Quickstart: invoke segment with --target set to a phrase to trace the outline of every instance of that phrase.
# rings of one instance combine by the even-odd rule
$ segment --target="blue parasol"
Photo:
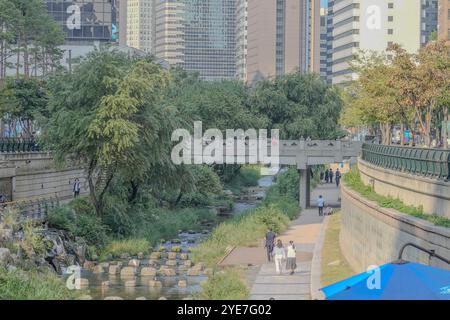
[[[450,271],[425,265],[401,260],[383,265],[376,269],[365,272],[323,288],[321,289],[325,295],[327,300],[450,300]]]

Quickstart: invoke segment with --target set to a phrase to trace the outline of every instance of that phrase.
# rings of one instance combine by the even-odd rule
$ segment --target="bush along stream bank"
[[[22,221],[17,212],[3,212],[1,217],[0,232],[0,299],[72,299],[87,298],[102,299],[108,297],[130,299],[140,298],[155,299],[166,297],[170,299],[179,299],[192,297],[192,293],[200,289],[200,283],[213,273],[211,268],[200,262],[194,264],[191,259],[191,250],[206,237],[214,227],[231,216],[240,214],[248,208],[256,206],[260,195],[253,195],[246,187],[252,186],[259,191],[257,186],[259,175],[255,175],[255,168],[244,168],[234,184],[240,186],[238,192],[220,190],[214,195],[195,192],[188,193],[181,198],[178,206],[162,205],[147,205],[129,215],[113,214],[98,218],[88,198],[79,198],[52,211],[44,221]],[[81,271],[74,284],[79,290],[69,291],[65,285],[73,264],[81,267]],[[239,201],[242,194],[249,194],[248,200]],[[21,284],[17,282],[19,278],[24,279]]]

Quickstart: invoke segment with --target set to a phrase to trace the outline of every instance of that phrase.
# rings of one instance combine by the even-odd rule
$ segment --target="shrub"
[[[49,213],[47,219],[50,227],[68,231],[75,236],[83,237],[87,242],[88,244],[100,246],[104,245],[107,241],[107,229],[100,219],[96,217],[95,213],[91,205],[85,199],[76,199],[67,205],[56,208]]]
[[[343,180],[346,186],[362,195],[369,200],[376,202],[380,207],[391,208],[400,212],[422,219],[426,220],[436,225],[450,228],[450,219],[444,217],[431,214],[424,214],[422,206],[416,207],[405,204],[399,199],[395,199],[391,197],[387,197],[376,193],[371,187],[364,184],[361,178],[358,168],[355,167],[343,176]]]
[[[24,272],[20,270],[10,271],[0,268],[0,300],[67,300],[77,298],[77,293],[67,289],[63,281],[53,274],[49,272],[44,272],[32,271]]]
[[[209,278],[206,282],[201,285],[201,291],[195,294],[193,298],[200,300],[245,300],[249,298],[249,291],[244,281],[243,281],[241,272],[234,269],[226,269],[226,270],[216,273]]]
[[[104,249],[103,254],[104,255],[110,254],[114,257],[118,257],[122,254],[130,254],[131,256],[135,256],[141,252],[145,254],[149,252],[150,244],[149,240],[143,239],[126,239],[124,240],[117,240],[113,241]]]
[[[294,199],[299,200],[299,174],[295,168],[290,167],[288,170],[278,175],[275,187],[278,191],[279,195],[290,197]]]

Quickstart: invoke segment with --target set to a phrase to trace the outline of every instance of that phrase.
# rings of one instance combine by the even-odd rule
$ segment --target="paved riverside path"
[[[273,262],[267,262],[265,250],[262,239],[257,247],[239,247],[232,251],[228,257],[220,265],[261,265],[252,283],[250,300],[267,300],[272,298],[276,300],[307,300],[311,299],[310,293],[311,263],[313,255],[315,243],[319,234],[323,217],[319,217],[317,208],[310,208],[303,211],[300,217],[292,222],[286,231],[279,237],[286,247],[290,240],[294,241],[297,251],[297,269],[294,275],[290,275],[285,269],[282,275],[277,275],[275,271],[275,266]],[[338,198],[339,196],[339,191],[334,183],[319,185],[312,193],[311,202],[314,206],[317,198],[321,194],[325,197],[326,204],[334,207],[339,206]]]

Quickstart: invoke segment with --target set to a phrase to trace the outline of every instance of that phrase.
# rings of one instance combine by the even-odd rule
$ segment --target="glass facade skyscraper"
[[[234,78],[236,73],[235,53],[236,45],[236,0],[180,0],[176,1],[170,0],[157,0],[156,5],[155,51],[157,58],[166,59],[173,65],[182,66],[186,71],[197,72],[203,80],[217,80]]]
[[[236,9],[235,4],[235,0],[181,0],[185,3],[183,17],[184,41],[184,61],[181,65],[186,71],[197,71],[204,80],[230,79],[235,77],[235,15]]]
[[[109,42],[118,40],[117,15],[118,10],[116,0],[46,0],[47,10],[48,12],[60,26],[66,35],[66,42],[71,43],[86,43],[94,41]]]

